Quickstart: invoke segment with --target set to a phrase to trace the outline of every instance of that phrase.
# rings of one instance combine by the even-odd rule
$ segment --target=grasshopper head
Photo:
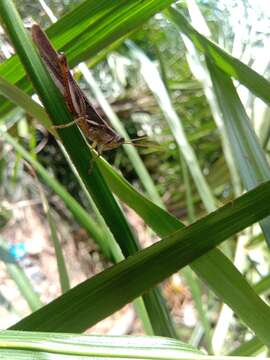
[[[110,141],[105,144],[104,145],[103,150],[105,151],[114,149],[121,146],[121,145],[125,143],[125,139],[121,136],[119,135],[115,135]]]

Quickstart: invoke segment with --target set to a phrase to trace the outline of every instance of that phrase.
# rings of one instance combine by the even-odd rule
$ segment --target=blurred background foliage
[[[137,148],[144,163],[166,208],[187,225],[206,213],[204,205],[162,111],[141,73],[139,61],[133,56],[128,43],[123,42],[91,69],[95,80],[132,139],[146,136],[150,146]],[[196,155],[203,175],[218,206],[234,199],[234,190],[230,174],[230,168],[225,157],[221,139],[201,82],[192,74],[187,57],[187,49],[176,27],[162,14],[157,14],[129,37],[153,63],[160,75],[182,124],[188,140]],[[267,48],[269,37],[270,11],[266,1],[228,0],[199,0],[197,4],[207,23],[213,40],[226,50],[265,77],[269,78],[269,52]],[[47,221],[43,211],[40,190],[34,177],[20,154],[5,141],[1,141],[0,176],[0,225],[3,238],[8,239],[10,248],[14,250],[14,246],[23,243],[29,243],[24,231],[20,236],[17,227],[26,215],[17,211],[23,207],[32,207],[39,220],[40,229]],[[83,190],[70,168],[54,137],[34,118],[19,108],[15,108],[0,120],[10,125],[10,133],[42,164],[96,220],[96,216]],[[109,264],[91,242],[91,249],[77,245],[88,237],[70,215],[62,201],[45,182],[42,186],[54,217],[59,225],[58,231],[66,241],[70,237],[77,242],[76,252],[83,253],[82,263],[88,266],[90,255],[94,274]],[[164,286],[170,308],[176,320],[178,330],[184,338],[196,345],[200,342],[200,329],[196,327],[196,314],[188,286],[179,277],[173,277]],[[245,239],[240,262],[242,270],[251,282],[256,282],[269,273],[269,256],[258,227],[254,226],[243,235]],[[37,21],[44,29],[52,23],[45,9],[49,8],[58,19],[83,1],[61,0],[46,1],[46,8],[43,1],[16,0],[16,5],[27,27]],[[265,151],[269,154],[269,110],[264,103],[235,81],[238,92]],[[126,179],[142,192],[146,192],[123,148],[112,151],[104,153],[104,157],[123,174]],[[250,333],[235,318],[228,323],[228,331],[221,346],[225,353],[251,337]],[[211,328],[217,327],[221,305],[201,282],[202,304],[207,305]],[[126,209],[128,216],[144,246],[155,240],[153,236],[130,210]],[[29,247],[31,267],[30,276],[35,288],[42,275],[34,267],[39,266],[42,253]],[[74,76],[100,114],[106,116],[81,73],[75,68]],[[15,53],[4,31],[0,28],[0,58],[2,62]],[[24,315],[25,309],[20,311],[8,301],[3,300],[2,305],[9,304],[8,313]],[[176,4],[188,18],[192,10],[183,0]],[[235,251],[235,243],[231,242],[225,251],[232,258]],[[44,302],[56,295],[58,290],[53,289],[50,295],[42,295]],[[30,267],[29,263],[21,263],[25,268]],[[185,312],[179,311],[184,302]],[[131,332],[142,331],[135,327]],[[43,290],[34,288],[42,294]],[[81,281],[79,276],[74,282]]]

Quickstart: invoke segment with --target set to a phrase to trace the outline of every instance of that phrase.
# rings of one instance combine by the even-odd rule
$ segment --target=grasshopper
[[[47,68],[53,80],[60,92],[63,96],[68,109],[75,120],[67,124],[53,126],[56,128],[64,128],[76,123],[79,127],[87,139],[91,142],[92,148],[97,150],[98,156],[104,151],[116,148],[126,143],[132,144],[132,142],[125,142],[125,139],[114,131],[96,111],[89,102],[87,98],[74,79],[69,69],[66,57],[63,53],[58,53],[53,47],[48,38],[39,25],[35,24],[32,27],[32,37]]]

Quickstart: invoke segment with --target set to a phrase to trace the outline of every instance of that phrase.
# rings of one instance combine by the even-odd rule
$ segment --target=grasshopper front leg
[[[58,129],[67,128],[73,125],[78,123],[81,119],[81,117],[78,117],[78,118],[66,124],[57,125],[53,125],[52,128],[54,129]]]
[[[103,149],[103,145],[100,145],[96,143],[98,142],[93,142],[93,144],[91,145],[92,151],[92,155],[93,155],[90,161],[89,172],[89,174],[91,174],[93,169],[94,164],[97,159],[98,158],[102,155]]]
[[[91,144],[91,148],[92,158],[90,160],[88,174],[89,172],[89,176],[92,173],[93,167],[96,160],[99,155],[99,153],[95,151],[97,147],[97,143],[95,142],[93,142],[92,146]]]

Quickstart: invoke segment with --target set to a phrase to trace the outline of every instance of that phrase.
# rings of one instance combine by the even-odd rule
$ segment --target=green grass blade
[[[211,341],[211,326],[209,320],[207,316],[206,306],[203,304],[202,299],[202,293],[199,284],[198,280],[194,275],[190,268],[184,268],[181,273],[184,277],[186,282],[190,289],[195,306],[198,313],[198,319],[199,319],[204,330],[207,349],[209,353],[213,353]]]
[[[223,115],[223,119],[231,146],[241,177],[246,189],[251,189],[263,181],[270,179],[270,169],[264,153],[260,145],[253,128],[231,80],[225,73],[217,68],[212,62],[207,59],[207,64],[211,77],[216,97]],[[270,247],[270,218],[266,218],[260,223],[265,236],[266,241]]]
[[[164,84],[157,69],[148,57],[131,41],[126,42],[130,50],[133,57],[140,62],[141,73],[145,81],[155,97],[168,123],[172,133],[179,147],[179,148],[185,159],[197,188],[199,194],[207,211],[211,212],[216,208],[215,204],[215,200],[209,187],[202,173],[195,153],[189,143],[180,119],[174,109],[165,85]]]
[[[254,290],[259,294],[261,294],[266,292],[268,293],[270,289],[270,275],[268,275],[264,277],[259,281],[255,284],[253,286]]]
[[[120,248],[116,242],[113,236],[104,219],[98,209],[95,203],[89,193],[76,169],[70,159],[65,149],[59,141],[58,144],[60,146],[61,150],[65,157],[71,169],[82,189],[97,219],[97,227],[102,229],[103,236],[103,240],[105,247],[105,252],[102,253],[113,262],[118,262],[123,260],[124,258]]]
[[[46,211],[51,234],[51,238],[53,241],[57,262],[58,271],[62,293],[63,293],[67,292],[70,288],[70,283],[68,274],[66,266],[65,259],[63,254],[61,245],[59,237],[58,237],[56,225],[52,216],[52,214],[50,209],[49,207]]]
[[[81,284],[51,303],[15,325],[13,329],[52,331],[65,331],[71,327],[77,331],[81,331],[115,311],[139,295],[146,290],[210,250],[227,238],[269,214],[270,210],[270,182],[266,182],[230,203],[188,227],[176,232],[150,247],[139,252],[120,263]],[[264,320],[270,317],[270,309],[256,294],[248,284],[240,281],[242,276],[239,272],[235,280],[237,285],[241,284],[238,290],[239,300],[238,308],[243,320],[265,344],[270,344],[270,322]],[[227,282],[226,273],[230,268],[230,261],[226,260],[228,265],[224,270],[223,282]],[[216,266],[220,266],[220,258],[215,257]],[[252,304],[247,309],[242,302]],[[229,286],[233,288],[234,284],[230,282]],[[74,306],[79,301],[80,307]],[[251,312],[251,308],[257,309]]]
[[[88,359],[158,359],[184,359],[188,356],[191,359],[203,354],[200,351],[187,344],[176,340],[158,337],[110,336],[94,336],[74,334],[56,333],[44,333],[12,331],[1,331],[0,338],[1,359],[3,354],[12,356],[8,359],[24,359],[18,356],[24,354],[28,355],[27,359],[66,359],[66,357],[71,360]],[[204,360],[208,360],[207,356]]]
[[[223,72],[218,69],[211,61],[207,61],[216,96],[223,116],[226,128],[237,162],[239,170],[242,176],[242,180],[248,189],[257,185],[259,181],[264,181],[269,179],[270,175],[270,169],[263,151],[260,145],[244,108],[241,102],[234,86],[230,78]]]
[[[222,117],[215,97],[213,91],[210,77],[208,71],[199,54],[193,43],[184,35],[182,35],[182,39],[184,43],[187,50],[187,56],[186,56],[190,69],[194,76],[201,84],[206,98],[210,107],[212,115],[218,129],[222,144],[224,157],[226,160],[230,174],[235,196],[239,196],[241,193],[241,182],[234,160],[231,150],[229,142],[224,129],[224,125]],[[199,19],[194,19],[194,23],[196,20],[196,25],[200,20],[200,24],[203,29],[208,25],[206,23],[202,23],[201,17],[199,15]],[[194,8],[196,3],[192,3]],[[189,2],[187,7],[191,6]],[[199,10],[195,12],[197,14]]]
[[[18,106],[22,107],[25,111],[33,115],[33,117],[38,119],[44,126],[50,129],[51,127],[51,122],[46,112],[40,105],[33,101],[30,97],[17,87],[11,84],[7,81],[4,78],[0,77],[0,94],[1,94],[8,99],[13,103]]]
[[[187,165],[181,153],[179,153],[180,158],[183,181],[185,186],[186,192],[186,206],[188,215],[188,219],[189,223],[191,223],[195,221],[195,212],[193,199],[192,192],[192,183],[191,183],[188,169]]]
[[[77,127],[73,126],[72,128],[60,129],[59,134],[62,142],[74,165],[86,187],[120,247],[125,257],[137,252],[139,247],[133,234],[118,204],[109,189],[98,168],[95,164],[89,177],[89,162],[92,157],[92,153],[89,148]],[[12,2],[5,0],[0,0],[0,12],[2,20],[6,27],[19,56],[27,71],[53,123],[57,125],[65,123],[69,123],[73,120],[58,90],[43,65],[24,29],[22,22]],[[158,299],[160,295],[153,290],[151,295],[145,294],[143,298],[148,298],[147,303],[152,302],[148,297],[157,297],[156,301],[152,304],[154,309],[159,302],[159,310],[157,314],[161,317],[166,313],[166,317],[160,322],[167,327],[163,327],[161,335],[176,336],[173,325],[169,320],[169,315],[166,308]],[[152,324],[154,326],[157,322],[157,316],[155,313]],[[152,315],[151,308],[148,313]]]
[[[70,288],[70,283],[68,274],[66,266],[65,260],[60,241],[57,231],[57,228],[50,208],[46,197],[41,185],[39,183],[38,186],[43,206],[43,208],[47,218],[50,230],[50,234],[53,244],[55,252],[60,283],[61,288],[62,292],[63,293],[67,292]]]
[[[217,67],[228,75],[233,77],[238,80],[257,96],[263,100],[268,104],[270,104],[270,83],[263,77],[257,73],[248,66],[243,63],[229,54],[218,46],[196,31],[183,15],[177,9],[170,7],[164,11],[165,15],[178,27],[181,32],[188,36],[195,46],[201,51],[210,56],[212,60]]]

